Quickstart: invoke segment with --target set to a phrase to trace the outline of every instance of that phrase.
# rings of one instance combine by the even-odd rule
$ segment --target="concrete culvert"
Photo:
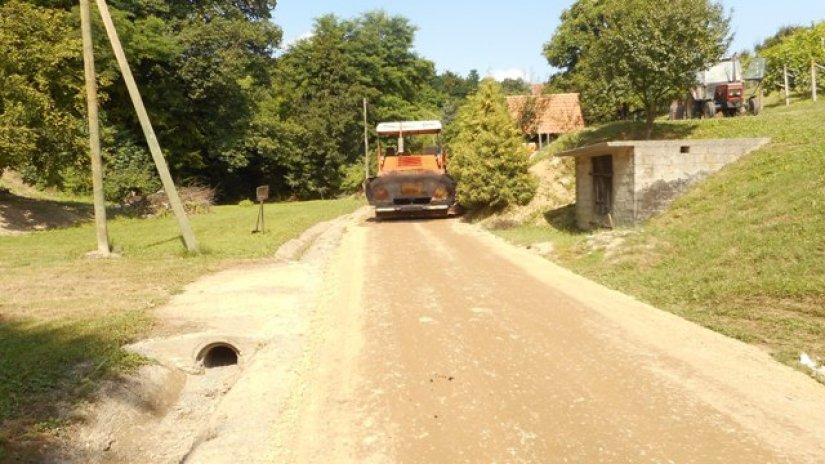
[[[239,352],[235,347],[227,343],[213,343],[203,348],[198,355],[196,359],[206,368],[210,368],[237,365],[239,360]]]

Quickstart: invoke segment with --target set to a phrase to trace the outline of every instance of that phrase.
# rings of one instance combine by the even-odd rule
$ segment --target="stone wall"
[[[744,155],[768,143],[769,139],[716,139],[710,140],[644,141],[634,143],[634,163],[636,167],[634,181],[635,188],[634,223],[641,222],[666,209],[672,201],[697,182],[718,171],[728,164],[735,161]]]
[[[631,150],[624,153],[613,154],[613,165],[614,169],[613,182],[613,209],[612,214],[613,226],[621,226],[632,225],[634,222],[634,205],[635,201],[634,196],[635,172],[634,156]]]

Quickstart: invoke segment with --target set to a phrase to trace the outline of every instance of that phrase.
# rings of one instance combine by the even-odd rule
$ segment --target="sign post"
[[[260,205],[257,223],[256,222],[256,227],[253,233],[265,233],[264,208],[264,203],[269,197],[269,185],[263,185],[256,188],[256,198]]]

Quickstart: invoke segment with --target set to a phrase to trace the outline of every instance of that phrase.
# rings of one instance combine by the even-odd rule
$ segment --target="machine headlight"
[[[447,189],[443,186],[438,186],[433,193],[433,199],[436,200],[446,200],[448,195]]]
[[[386,188],[378,186],[374,191],[374,198],[379,201],[384,201],[388,199],[389,197],[389,193]]]

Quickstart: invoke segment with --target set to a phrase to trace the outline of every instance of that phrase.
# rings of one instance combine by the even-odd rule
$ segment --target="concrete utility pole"
[[[81,29],[83,46],[84,69],[87,99],[89,135],[93,188],[94,211],[97,228],[97,256],[106,257],[110,255],[110,247],[109,243],[103,186],[102,164],[100,149],[97,90],[91,24],[90,5],[88,0],[80,0]]]
[[[163,155],[159,143],[155,134],[124,52],[105,0],[95,0],[117,61],[130,95],[152,156],[160,176],[163,187],[178,222],[185,245],[189,251],[198,251],[198,244],[192,230]]]

